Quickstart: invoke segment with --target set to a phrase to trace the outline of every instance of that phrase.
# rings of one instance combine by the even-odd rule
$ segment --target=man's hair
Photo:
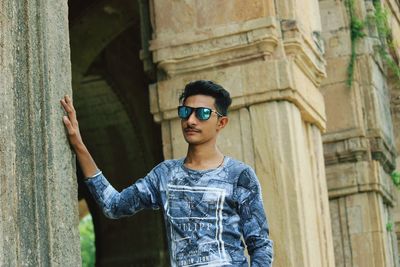
[[[228,109],[232,102],[229,92],[222,87],[222,86],[215,83],[211,81],[205,80],[198,80],[188,83],[185,87],[183,93],[180,95],[179,100],[180,103],[184,103],[186,99],[190,96],[197,95],[205,95],[213,97],[215,100],[215,105],[218,112],[226,117]]]

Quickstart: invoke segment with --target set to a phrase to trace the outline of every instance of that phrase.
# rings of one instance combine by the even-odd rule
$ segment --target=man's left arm
[[[241,219],[241,224],[243,236],[246,243],[247,249],[251,259],[251,266],[259,266],[266,267],[272,265],[273,257],[273,242],[269,237],[269,225],[265,213],[262,200],[260,184],[254,171],[250,168],[246,168],[239,176],[237,187],[239,215]]]

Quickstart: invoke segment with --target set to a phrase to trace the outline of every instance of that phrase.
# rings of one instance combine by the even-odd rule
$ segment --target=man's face
[[[226,124],[229,118],[225,117],[220,117],[214,112],[212,112],[211,117],[207,120],[200,120],[196,117],[195,112],[192,112],[188,119],[181,119],[182,132],[187,143],[196,145],[197,144],[201,144],[216,140],[218,133]],[[206,107],[216,111],[215,103],[215,99],[213,97],[206,95],[195,95],[187,97],[183,105],[195,108],[200,107]]]

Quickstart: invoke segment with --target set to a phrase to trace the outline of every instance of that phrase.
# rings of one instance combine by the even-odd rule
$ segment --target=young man
[[[181,119],[181,125],[184,138],[188,145],[186,158],[164,161],[151,170],[147,175],[119,193],[108,182],[96,165],[81,139],[75,112],[71,99],[67,96],[60,101],[68,115],[62,118],[68,132],[70,142],[77,156],[89,189],[107,217],[114,219],[134,214],[143,208],[162,209],[164,213],[171,262],[171,266],[249,266],[244,253],[245,247],[242,241],[243,236],[253,266],[271,267],[273,256],[273,243],[269,238],[269,228],[263,207],[259,182],[253,169],[244,163],[224,155],[215,144],[219,133],[228,123],[227,110],[231,103],[230,95],[223,87],[212,82],[200,80],[187,84],[179,100],[182,105],[178,107],[178,114]]]

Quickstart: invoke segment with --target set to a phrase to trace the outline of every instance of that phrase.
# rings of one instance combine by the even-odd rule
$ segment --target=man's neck
[[[222,163],[224,156],[222,152],[214,145],[210,146],[189,145],[187,155],[185,161],[185,166],[194,169],[209,169],[218,167]]]

